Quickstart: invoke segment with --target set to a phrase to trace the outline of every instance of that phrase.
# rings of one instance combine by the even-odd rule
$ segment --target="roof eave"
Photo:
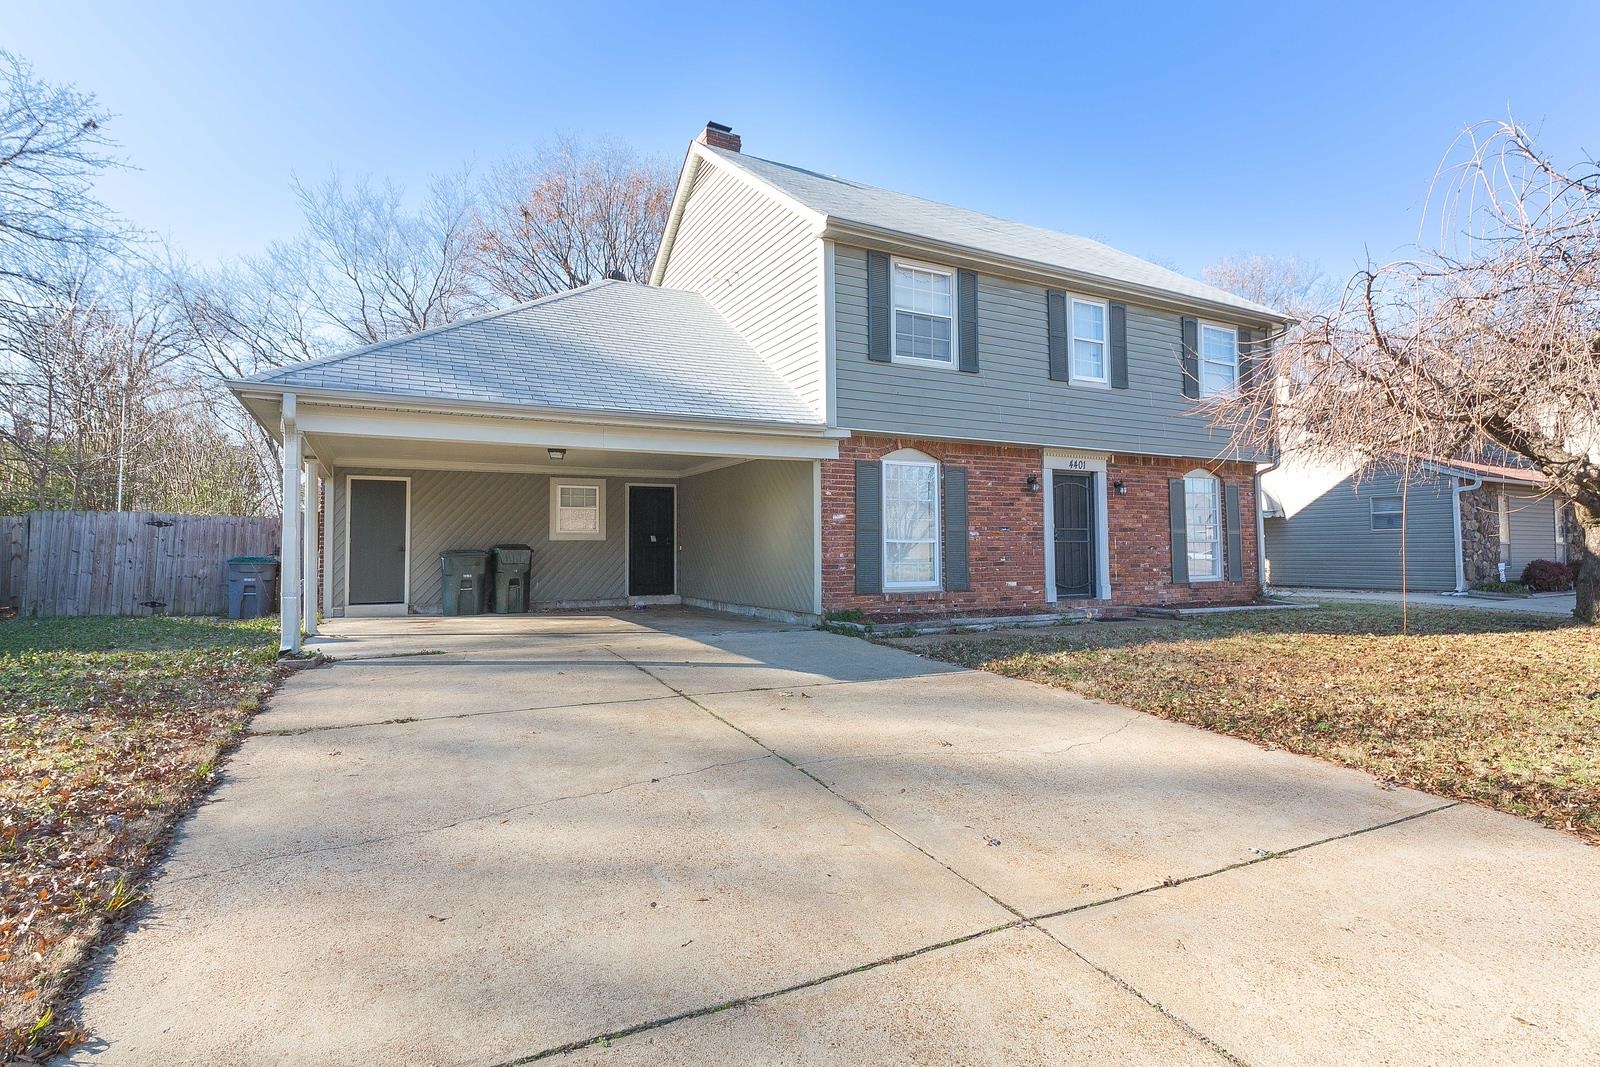
[[[773,420],[674,416],[670,413],[609,412],[591,409],[457,400],[426,396],[300,386],[293,384],[225,379],[224,383],[242,403],[249,397],[265,398],[290,393],[302,398],[355,407],[403,408],[432,414],[482,416],[546,421],[550,420],[669,429],[689,428],[734,433],[745,432],[804,437],[843,438],[849,433],[821,422],[807,423]]]
[[[1084,271],[1074,271],[1047,263],[1003,255],[953,243],[934,240],[892,229],[830,216],[821,234],[824,239],[842,240],[859,239],[881,244],[898,245],[912,254],[926,255],[953,254],[973,266],[994,269],[1047,284],[1080,284],[1108,294],[1126,297],[1145,305],[1223,316],[1232,322],[1270,327],[1284,326],[1295,321],[1292,317],[1269,309],[1256,310],[1220,301],[1209,301],[1158,288],[1136,285]]]

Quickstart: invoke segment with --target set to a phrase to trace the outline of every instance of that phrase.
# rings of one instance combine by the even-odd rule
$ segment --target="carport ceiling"
[[[543,447],[320,434],[306,434],[309,450],[324,464],[337,467],[366,467],[568,473],[614,473],[647,476],[680,476],[740,461],[704,455],[683,455],[568,447],[564,458],[554,462]]]

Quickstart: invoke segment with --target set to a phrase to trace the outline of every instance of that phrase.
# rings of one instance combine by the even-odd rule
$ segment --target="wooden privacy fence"
[[[35,512],[23,515],[0,517],[0,606],[11,606],[22,616],[158,614],[191,615],[220,614],[226,611],[225,560],[240,555],[277,555],[281,523],[276,518],[179,515],[143,512]]]

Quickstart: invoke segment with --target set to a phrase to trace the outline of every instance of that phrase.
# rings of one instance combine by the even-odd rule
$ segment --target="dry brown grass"
[[[1560,618],[1442,609],[1412,609],[1409,634],[1401,635],[1399,608],[1351,604],[1301,611],[1224,615],[1168,623],[1102,624],[1039,636],[1015,635],[952,639],[930,644],[923,650],[951,662],[1056,686],[1167,718],[1366,770],[1381,779],[1451,797],[1481,802],[1600,842],[1600,629]]]

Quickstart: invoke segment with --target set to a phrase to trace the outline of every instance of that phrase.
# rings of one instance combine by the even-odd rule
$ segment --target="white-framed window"
[[[1220,580],[1223,572],[1222,517],[1221,509],[1222,501],[1221,483],[1216,477],[1203,470],[1193,470],[1184,477],[1187,569],[1189,581]]]
[[[1103,383],[1107,382],[1107,353],[1108,307],[1106,302],[1074,297],[1071,301],[1070,318],[1071,353],[1071,381]]]
[[[605,540],[605,482],[600,480],[588,481],[562,480],[552,479],[550,485],[550,541]]]
[[[1236,387],[1238,375],[1238,334],[1234,328],[1205,323],[1199,325],[1199,343],[1198,362],[1200,396],[1207,397],[1227,393]]]
[[[955,367],[955,274],[953,270],[896,259],[891,266],[893,319],[892,361],[946,367]]]
[[[1370,505],[1371,530],[1377,532],[1402,530],[1403,516],[1403,499],[1398,496],[1380,496],[1371,498]]]
[[[922,590],[939,588],[940,560],[939,464],[918,452],[905,450],[882,462],[884,565],[884,589],[889,590]]]

